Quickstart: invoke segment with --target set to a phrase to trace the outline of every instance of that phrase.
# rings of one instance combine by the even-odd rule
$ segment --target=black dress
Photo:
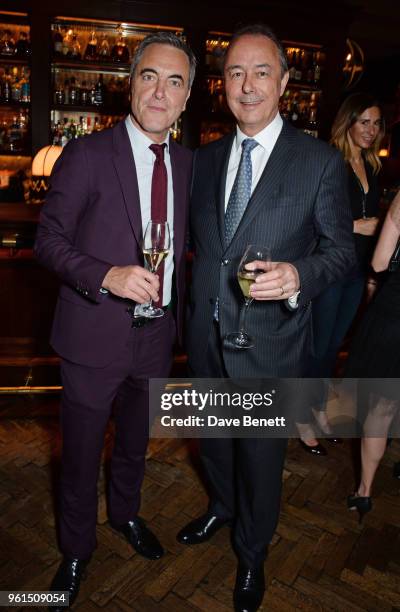
[[[393,378],[400,377],[400,268],[396,272],[388,273],[387,278],[367,310],[362,320],[358,331],[351,346],[346,373],[347,377],[356,377]]]
[[[395,272],[387,273],[387,278],[367,310],[351,345],[346,370],[346,377],[368,379],[363,381],[363,389],[381,396],[394,399],[400,399],[400,268]],[[379,379],[392,379],[385,382]]]

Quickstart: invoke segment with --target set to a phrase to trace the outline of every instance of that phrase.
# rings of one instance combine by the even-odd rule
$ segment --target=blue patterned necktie
[[[259,144],[253,139],[247,138],[242,141],[242,153],[238,169],[229,199],[225,215],[225,240],[228,245],[234,236],[241,219],[246,209],[249,200],[251,196],[252,176],[252,170],[251,151]]]

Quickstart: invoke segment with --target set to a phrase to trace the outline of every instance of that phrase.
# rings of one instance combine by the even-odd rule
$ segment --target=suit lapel
[[[122,121],[115,126],[113,134],[113,141],[114,147],[113,156],[113,160],[115,168],[121,187],[125,204],[131,227],[137,242],[140,244],[142,239],[142,223],[140,205],[140,200],[135,162],[130,141],[124,121]]]
[[[291,162],[295,157],[297,153],[295,143],[297,132],[284,121],[282,130],[256,187],[250,199],[246,209],[231,243],[235,242],[240,235],[254,220],[257,214],[261,208],[268,206],[268,201],[277,190],[279,185],[284,181],[287,170]]]
[[[225,248],[225,193],[227,172],[232,144],[236,133],[232,133],[227,137],[221,140],[221,142],[215,153],[215,165],[216,187],[216,195],[217,217],[219,233],[222,247]]]
[[[174,201],[173,205],[174,207],[174,237],[173,239],[174,253],[177,254],[181,253],[184,245],[184,232],[186,224],[186,215],[187,179],[183,166],[179,164],[179,156],[178,147],[170,137],[170,157],[172,174]]]

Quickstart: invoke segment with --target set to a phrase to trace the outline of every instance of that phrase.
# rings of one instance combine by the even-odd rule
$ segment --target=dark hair
[[[375,174],[381,169],[381,163],[378,154],[380,146],[385,130],[382,109],[380,102],[372,95],[365,93],[354,93],[346,98],[340,107],[335,118],[332,128],[331,135],[331,143],[340,150],[346,162],[350,160],[351,152],[348,136],[348,132],[364,111],[372,107],[379,108],[381,116],[381,128],[377,137],[370,147],[364,151],[363,155],[372,167]]]
[[[225,59],[229,50],[229,46],[231,45],[244,35],[263,36],[272,41],[275,45],[278,52],[281,70],[281,78],[288,70],[287,60],[285,52],[281,43],[274,32],[269,27],[262,23],[255,23],[241,26],[235,30],[228,46],[225,52]]]
[[[132,77],[141,58],[146,48],[152,44],[163,44],[171,46],[184,52],[188,58],[189,64],[189,80],[188,87],[191,87],[194,79],[197,61],[193,52],[183,38],[169,31],[157,31],[159,32],[152,33],[146,36],[138,45],[135,50],[130,69],[130,77]]]

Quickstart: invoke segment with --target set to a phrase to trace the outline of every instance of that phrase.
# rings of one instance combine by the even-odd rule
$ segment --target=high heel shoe
[[[348,496],[347,501],[347,505],[349,510],[357,510],[359,514],[359,523],[361,524],[363,518],[365,514],[372,510],[372,502],[371,497],[366,497],[360,496],[356,493]]]
[[[393,477],[399,479],[400,481],[400,462],[395,462],[393,466]]]
[[[310,445],[305,442],[301,439],[299,439],[300,444],[303,450],[308,453],[314,455],[322,456],[326,456],[327,452],[324,446],[318,442],[317,443],[316,445]]]

